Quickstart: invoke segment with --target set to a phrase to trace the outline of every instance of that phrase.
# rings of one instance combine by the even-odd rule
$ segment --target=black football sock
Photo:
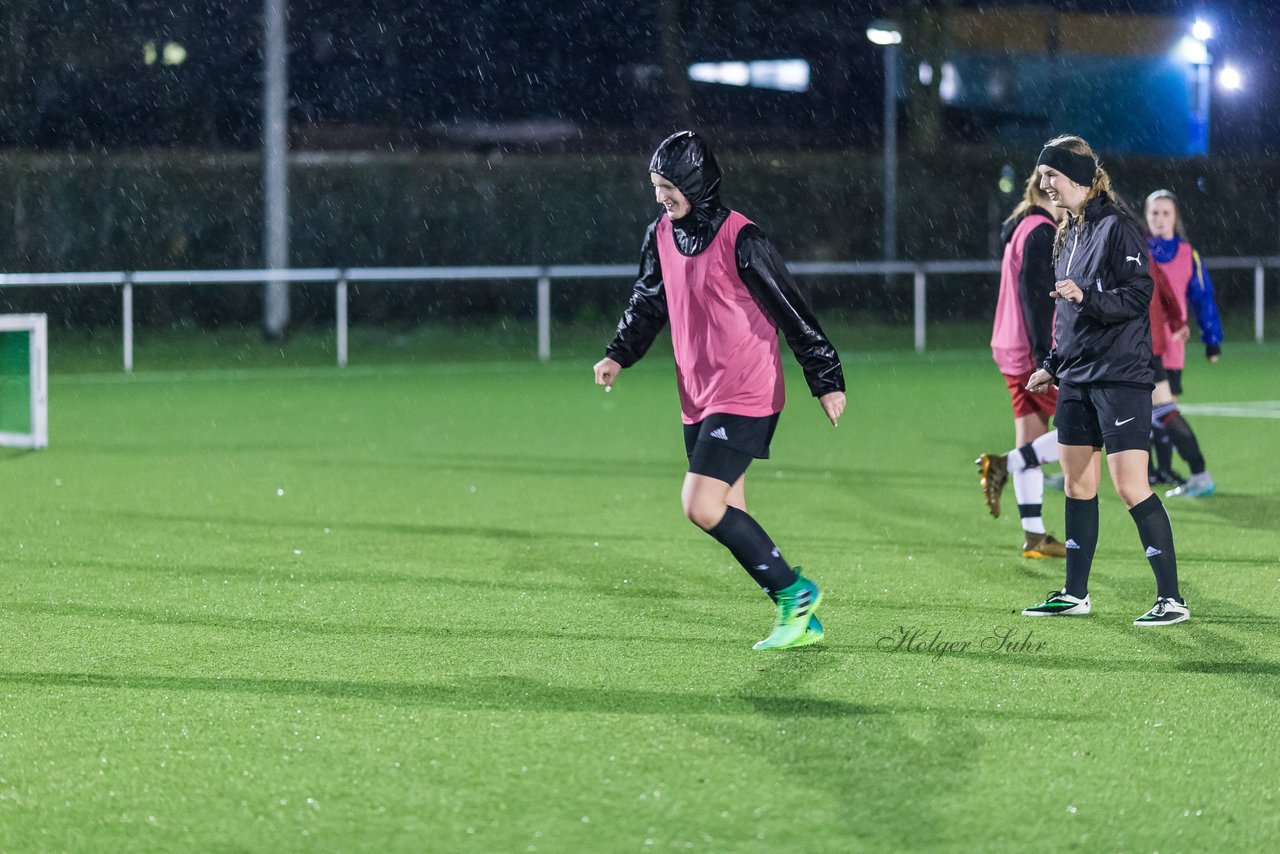
[[[1166,416],[1163,423],[1164,429],[1169,433],[1172,443],[1179,453],[1187,463],[1193,475],[1205,472],[1206,466],[1196,436],[1189,425],[1176,409],[1171,414]]]
[[[1078,598],[1083,598],[1087,593],[1090,570],[1097,543],[1099,529],[1098,500],[1095,495],[1092,499],[1075,499],[1068,496],[1065,500],[1065,530],[1067,555],[1066,560],[1066,580],[1064,588],[1067,593]]]
[[[1180,599],[1173,537],[1170,520],[1162,503],[1156,495],[1152,494],[1147,499],[1131,508],[1130,513],[1135,522],[1148,559],[1156,578],[1158,597]]]
[[[729,550],[753,579],[771,596],[794,583],[798,576],[782,557],[770,537],[750,515],[730,505],[721,521],[707,532]]]
[[[1154,427],[1152,431],[1152,445],[1154,449],[1154,466],[1156,472],[1167,472],[1171,471],[1172,464],[1173,448],[1168,431],[1161,427]]]

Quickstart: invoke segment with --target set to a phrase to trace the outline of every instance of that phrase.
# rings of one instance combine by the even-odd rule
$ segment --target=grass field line
[[[1179,410],[1190,414],[1216,416],[1251,418],[1280,419],[1280,400],[1265,401],[1225,402],[1227,403],[1179,405]]]

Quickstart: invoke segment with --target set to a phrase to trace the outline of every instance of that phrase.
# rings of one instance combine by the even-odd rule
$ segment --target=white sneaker
[[[1169,498],[1184,497],[1206,497],[1211,496],[1215,493],[1216,485],[1210,473],[1206,471],[1198,474],[1191,475],[1185,483],[1166,492],[1165,496]]]
[[[1062,591],[1051,591],[1047,598],[1043,603],[1024,609],[1021,615],[1034,617],[1045,616],[1071,616],[1086,615],[1091,612],[1091,603],[1088,594],[1081,599]]]
[[[1158,597],[1153,607],[1134,621],[1134,626],[1160,626],[1176,624],[1188,620],[1190,616],[1189,610],[1184,601],[1172,598]]]

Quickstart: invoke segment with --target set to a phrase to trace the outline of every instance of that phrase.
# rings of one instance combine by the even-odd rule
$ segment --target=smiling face
[[[1165,197],[1151,200],[1146,207],[1146,218],[1148,227],[1152,234],[1159,238],[1167,240],[1174,238],[1176,228],[1177,212],[1176,207],[1172,199]]]
[[[681,219],[691,211],[692,207],[688,200],[675,185],[657,173],[650,172],[651,182],[654,188],[656,201],[665,209],[670,219],[675,220]]]
[[[1040,165],[1036,168],[1040,174],[1040,187],[1055,206],[1070,211],[1075,215],[1079,214],[1089,189],[1076,183],[1048,165]]]

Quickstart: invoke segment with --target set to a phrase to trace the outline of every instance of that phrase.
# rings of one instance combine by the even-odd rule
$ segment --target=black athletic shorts
[[[771,440],[778,424],[779,412],[770,416],[756,417],[727,414],[710,414],[700,422],[684,425],[684,436],[690,472],[716,478],[732,485],[746,470],[753,459],[768,459]]]
[[[1183,391],[1181,379],[1183,371],[1182,369],[1167,369],[1166,372],[1172,394],[1176,397],[1182,395]]]
[[[1105,447],[1108,453],[1138,449],[1149,450],[1152,406],[1150,389],[1134,386],[1061,383],[1054,419],[1060,445]]]
[[[1158,383],[1162,381],[1171,379],[1169,374],[1164,367],[1162,357],[1158,355],[1153,355],[1151,361],[1151,366],[1154,374],[1153,383]]]

